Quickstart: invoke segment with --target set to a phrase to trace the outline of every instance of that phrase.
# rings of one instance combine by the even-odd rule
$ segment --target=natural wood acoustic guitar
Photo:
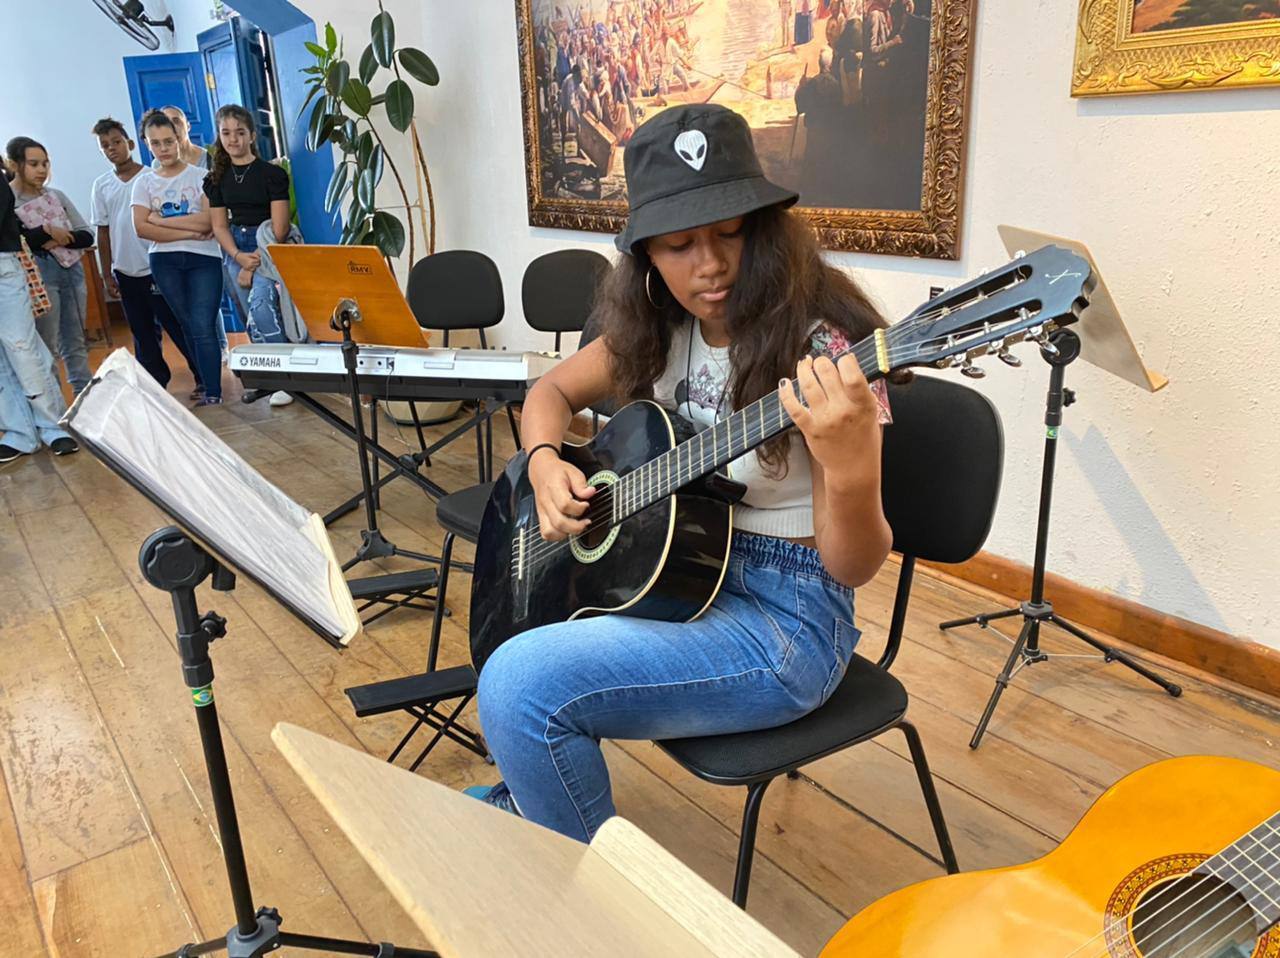
[[[825,947],[820,958],[1179,958],[1280,958],[1280,772],[1262,765],[1222,757],[1186,757],[1159,762],[1132,773],[1102,795],[1059,847],[1039,860],[1013,867],[948,876],[917,884],[883,898],[851,919]]]

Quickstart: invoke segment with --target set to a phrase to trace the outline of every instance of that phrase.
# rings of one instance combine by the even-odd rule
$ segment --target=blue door
[[[258,152],[267,160],[275,159],[279,154],[274,117],[267,91],[268,83],[262,32],[246,18],[237,16],[198,35],[197,39],[215,111],[227,103],[244,106],[255,117]]]
[[[147,110],[171,105],[181,107],[189,119],[191,142],[204,148],[213,143],[216,137],[213,120],[213,110],[207,88],[202,56],[198,53],[175,53],[124,57],[123,61],[135,122],[135,130]],[[143,163],[150,164],[152,157],[140,136],[139,145]]]

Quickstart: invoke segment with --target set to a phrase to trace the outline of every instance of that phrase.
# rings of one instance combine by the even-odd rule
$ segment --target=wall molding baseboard
[[[1045,595],[1062,617],[1090,631],[1097,632],[1264,694],[1280,697],[1280,650],[1160,611],[1154,610],[1131,600],[1081,585],[1055,573],[1046,573]],[[969,561],[955,565],[921,562],[923,566],[939,577],[973,585],[1008,599],[1011,605],[1030,597],[1032,568],[1022,563],[983,551]]]

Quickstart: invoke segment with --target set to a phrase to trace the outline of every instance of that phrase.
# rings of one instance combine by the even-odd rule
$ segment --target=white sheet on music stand
[[[345,645],[359,630],[359,618],[319,517],[303,508],[265,479],[182,404],[160,387],[126,349],[118,349],[104,362],[63,421],[101,457],[155,499],[170,516],[233,567],[262,584],[297,615],[331,639]]]

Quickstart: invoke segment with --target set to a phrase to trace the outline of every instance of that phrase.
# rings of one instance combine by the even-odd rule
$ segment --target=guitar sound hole
[[[606,520],[597,523],[593,523],[583,534],[577,537],[579,544],[589,550],[593,550],[604,543],[613,527]]]
[[[1256,941],[1254,914],[1244,897],[1218,878],[1188,874],[1151,888],[1143,895],[1131,919],[1130,933],[1137,952],[1143,958],[1247,958],[1252,955]]]

